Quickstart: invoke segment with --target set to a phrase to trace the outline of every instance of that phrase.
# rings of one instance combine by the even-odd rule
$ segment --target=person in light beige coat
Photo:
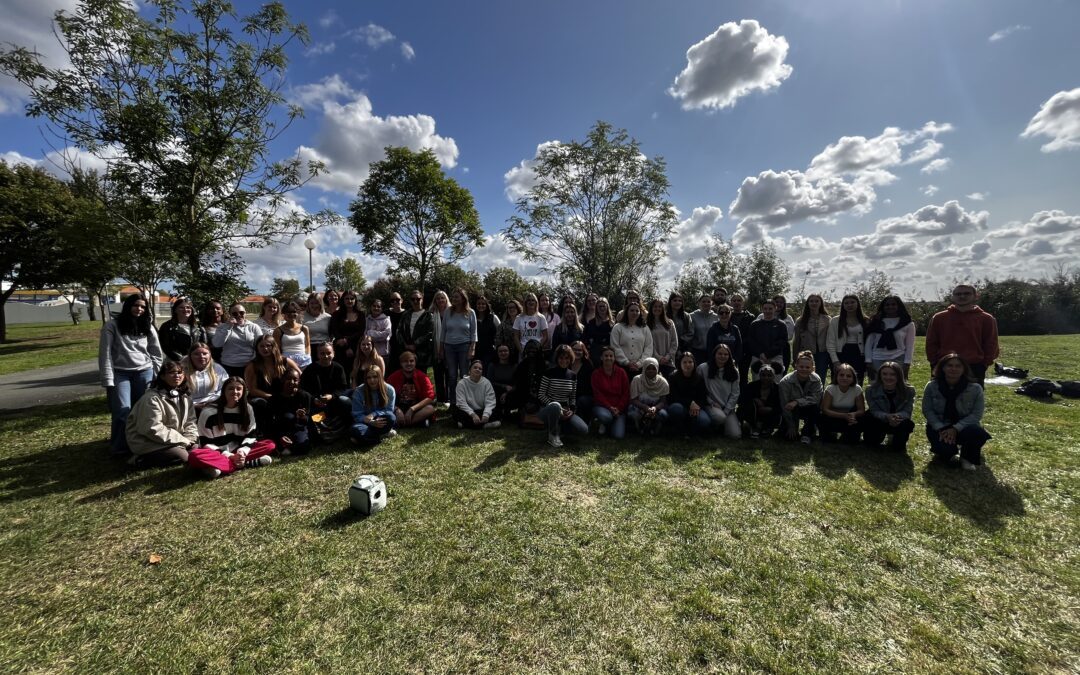
[[[126,422],[126,438],[133,455],[129,462],[133,466],[144,468],[187,462],[189,450],[195,446],[198,440],[196,411],[188,393],[188,382],[182,366],[176,362],[166,362],[152,386],[135,404]]]
[[[814,355],[817,375],[824,380],[830,369],[831,360],[828,347],[829,330],[831,317],[827,314],[822,296],[812,293],[806,300],[801,316],[795,323],[795,332],[792,344],[792,353],[797,355],[803,351],[810,351]]]

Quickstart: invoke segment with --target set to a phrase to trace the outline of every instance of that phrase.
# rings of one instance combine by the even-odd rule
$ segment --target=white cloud
[[[383,158],[386,146],[404,146],[413,150],[432,149],[443,168],[455,167],[459,152],[454,139],[436,134],[434,118],[423,114],[381,117],[374,115],[371,102],[367,96],[354,90],[338,76],[334,75],[319,82],[298,87],[293,90],[292,99],[298,102],[320,106],[323,116],[315,142],[315,147],[301,146],[297,152],[303,160],[317,160],[325,162],[330,173],[315,178],[313,184],[321,189],[353,194],[368,175],[370,164]]]
[[[4,0],[4,19],[0,23],[0,45],[15,45],[38,51],[45,65],[54,68],[67,66],[69,62],[65,53],[53,33],[53,17],[57,11],[74,12],[77,7],[77,0]],[[0,74],[0,114],[20,113],[26,98],[26,88],[13,79]]]
[[[1060,91],[1045,102],[1041,108],[1031,120],[1022,134],[1022,139],[1037,136],[1044,136],[1053,139],[1041,147],[1042,152],[1047,153],[1062,150],[1080,148],[1080,87],[1067,91]]]
[[[994,32],[988,39],[991,42],[997,42],[1016,32],[1030,30],[1030,26],[1018,24]]]
[[[932,196],[936,194],[940,189],[938,186],[931,184],[930,185],[924,186],[920,189],[923,194],[927,196]]]
[[[973,201],[984,201],[989,195],[989,193],[978,192],[974,192],[967,195],[966,194],[966,198]]]
[[[551,140],[539,144],[532,159],[523,160],[516,166],[507,171],[504,175],[504,193],[509,201],[514,202],[527,194],[536,183],[536,177],[534,171],[536,164],[536,159],[545,148],[558,146],[562,143],[557,140]]]
[[[331,9],[319,17],[318,23],[323,28],[329,28],[339,23],[340,19],[335,10]]]
[[[935,157],[943,149],[944,145],[933,139],[929,139],[924,142],[922,146],[910,155],[905,162],[905,164],[912,164],[921,163]]]
[[[519,254],[511,249],[500,232],[489,235],[485,235],[483,247],[473,249],[469,256],[460,263],[463,269],[474,271],[482,275],[495,267],[508,267],[515,270],[524,278],[537,280],[550,279],[545,270],[535,263],[523,261]]]
[[[909,234],[918,236],[962,234],[986,229],[989,213],[985,211],[973,212],[966,211],[957,201],[951,200],[940,206],[927,205],[914,212],[898,217],[879,220],[876,226],[877,232],[887,234]]]
[[[305,56],[310,57],[315,57],[335,52],[336,44],[333,40],[328,42],[316,42],[304,52]]]
[[[415,51],[409,42],[402,42],[400,45],[401,52],[403,57],[408,61],[412,61],[415,57]]]
[[[839,250],[858,253],[868,260],[877,260],[889,258],[899,258],[915,255],[918,250],[918,244],[913,239],[886,233],[875,232],[868,234],[842,238],[839,244]]]
[[[667,92],[673,97],[681,100],[683,109],[706,108],[716,110],[733,106],[738,99],[754,91],[767,91],[777,87],[792,74],[792,67],[784,62],[789,47],[785,37],[772,35],[755,20],[744,20],[737,23],[731,22],[721,25],[711,34],[686,50],[687,64]]]
[[[817,181],[810,180],[802,172],[790,170],[781,172],[767,170],[754,177],[746,177],[729,209],[731,216],[742,217],[733,238],[740,245],[752,243],[760,239],[766,229],[782,229],[793,223],[810,218],[825,218],[843,212],[866,213],[874,203],[876,195],[871,185],[861,182],[847,182],[839,178],[827,178]]]
[[[921,173],[928,174],[944,171],[950,167],[952,162],[951,158],[938,158],[931,161],[921,168]]]
[[[1005,227],[988,233],[988,238],[1006,238],[1057,235],[1074,233],[1080,235],[1080,215],[1069,215],[1059,210],[1037,212],[1025,223],[1011,223]]]
[[[353,29],[346,32],[346,36],[363,43],[373,49],[377,49],[388,43],[392,42],[395,38],[394,34],[387,29],[375,23],[370,23],[365,26]]]

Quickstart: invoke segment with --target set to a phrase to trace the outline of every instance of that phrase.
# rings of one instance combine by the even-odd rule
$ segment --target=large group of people
[[[172,302],[171,317],[156,329],[145,298],[128,296],[118,316],[103,327],[99,352],[100,370],[112,414],[111,451],[139,467],[183,462],[211,477],[271,463],[274,455],[306,454],[316,442],[346,436],[354,443],[373,445],[407,427],[431,427],[441,413],[461,429],[494,429],[507,422],[546,431],[549,445],[560,448],[565,434],[719,436],[729,439],[775,437],[795,442],[861,443],[905,453],[914,423],[915,389],[908,381],[914,354],[916,327],[901,298],[891,295],[866,312],[855,295],[844,296],[832,317],[821,295],[810,294],[796,318],[780,296],[763,301],[755,315],[741,296],[719,289],[695,299],[696,311],[677,293],[647,301],[636,291],[627,291],[616,314],[609,299],[589,292],[581,302],[571,295],[530,294],[508,302],[500,318],[488,298],[457,290],[435,292],[427,306],[422,292],[395,293],[364,308],[353,290],[313,293],[301,302],[266,298],[253,321],[242,303],[209,302],[198,311],[185,297]],[[976,305],[976,289],[962,284],[953,291],[951,305],[931,319],[925,345],[933,376],[923,389],[922,408],[930,450],[939,460],[971,470],[982,463],[982,447],[990,437],[983,425],[983,377],[998,354],[996,322]]]

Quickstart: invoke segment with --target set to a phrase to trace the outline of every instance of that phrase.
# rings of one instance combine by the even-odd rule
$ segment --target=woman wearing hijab
[[[667,406],[667,397],[670,391],[669,383],[660,374],[658,361],[650,356],[643,360],[641,373],[633,378],[630,385],[630,404],[628,414],[639,432],[644,435],[655,435],[659,433],[668,417]]]

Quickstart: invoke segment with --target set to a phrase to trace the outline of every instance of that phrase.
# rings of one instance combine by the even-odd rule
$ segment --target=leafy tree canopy
[[[326,287],[339,290],[352,290],[360,295],[364,294],[367,283],[360,264],[355,258],[347,257],[345,258],[336,258],[327,265],[324,271],[326,282]]]

